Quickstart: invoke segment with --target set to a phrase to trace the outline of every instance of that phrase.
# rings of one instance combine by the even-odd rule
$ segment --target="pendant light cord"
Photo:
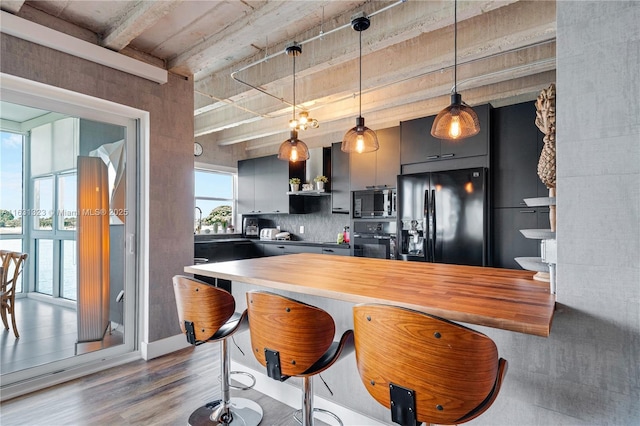
[[[295,120],[295,116],[296,98],[295,77],[295,73],[296,69],[295,64],[296,66],[296,54],[294,51],[293,56],[293,120]]]
[[[362,102],[362,31],[359,31],[359,47],[360,51],[359,56],[359,117],[363,116],[362,115],[362,106],[361,108]]]
[[[457,0],[454,0],[454,93],[457,93]]]

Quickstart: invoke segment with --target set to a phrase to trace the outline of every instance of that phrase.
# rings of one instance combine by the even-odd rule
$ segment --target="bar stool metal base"
[[[344,426],[343,423],[339,417],[334,413],[330,411],[324,409],[318,408],[313,408],[313,412],[315,413],[319,412],[331,417],[336,421],[339,426]],[[302,425],[302,409],[299,409],[294,412],[293,417],[296,422],[301,425]]]
[[[191,414],[188,421],[189,425],[194,426],[228,425],[239,426],[256,426],[260,424],[263,416],[263,410],[256,402],[243,398],[231,398],[230,404],[231,422],[224,418],[224,414],[220,400],[213,401],[199,408]]]

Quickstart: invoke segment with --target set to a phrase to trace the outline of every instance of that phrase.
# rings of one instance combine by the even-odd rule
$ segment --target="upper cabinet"
[[[493,201],[493,208],[512,207],[521,207],[525,205],[523,199],[539,197],[548,195],[548,191],[537,175],[537,166],[540,153],[543,145],[543,135],[535,125],[536,110],[534,101],[494,109],[492,113],[493,131],[491,170]]]
[[[348,214],[350,210],[350,193],[349,154],[341,151],[341,142],[331,144],[331,179],[332,213],[343,213]]]
[[[289,188],[289,178],[297,177],[303,180],[305,175],[305,162],[292,163],[280,160],[275,155],[246,160],[238,161],[238,211],[242,214],[304,213],[304,203],[302,198],[286,195]]]
[[[436,116],[432,116],[406,121],[400,123],[401,135],[400,161],[403,166],[412,164],[448,160],[454,160],[471,157],[487,157],[489,149],[490,127],[490,104],[485,104],[473,107],[480,121],[480,132],[472,137],[454,141],[439,139],[431,136],[431,128]],[[451,168],[462,168],[455,166]]]
[[[379,150],[373,152],[360,154],[354,153],[350,154],[350,187],[351,191],[367,189],[375,187],[383,187],[396,188],[397,174],[400,174],[400,127],[393,127],[376,131],[380,147]]]

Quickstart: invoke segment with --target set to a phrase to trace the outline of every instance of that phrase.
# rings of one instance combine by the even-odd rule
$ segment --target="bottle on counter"
[[[342,244],[343,242],[343,232],[339,232],[341,233],[338,233],[337,238],[337,244]]]
[[[345,226],[343,229],[343,241],[344,243],[348,243],[350,242],[349,227],[350,226]]]

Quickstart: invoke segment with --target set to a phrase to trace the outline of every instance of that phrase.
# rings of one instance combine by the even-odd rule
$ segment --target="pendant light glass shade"
[[[446,108],[439,112],[434,121],[431,131],[431,135],[439,139],[454,140],[462,139],[473,136],[479,133],[480,129],[480,125],[478,117],[471,107],[463,103],[461,95],[457,93],[457,0],[454,3],[454,85],[453,92],[451,96],[451,104]]]
[[[296,98],[295,85],[295,58],[302,53],[301,46],[295,42],[286,48],[286,53],[293,57],[293,114],[292,121],[296,121],[296,124],[290,133],[290,138],[286,140],[280,145],[278,153],[278,159],[291,162],[304,161],[310,159],[309,150],[306,144],[302,141],[298,139],[298,133],[296,129],[297,125],[297,121],[295,115]]]
[[[442,139],[455,140],[461,139],[473,136],[479,133],[480,129],[480,125],[478,117],[474,110],[462,102],[461,95],[457,93],[451,94],[451,105],[441,111],[436,117],[432,126],[431,132],[432,136]]]
[[[293,162],[309,160],[309,150],[306,144],[302,141],[298,139],[298,134],[296,130],[292,130],[291,133],[290,138],[284,141],[280,146],[278,154],[278,159]]]
[[[360,51],[359,60],[359,85],[359,115],[356,119],[356,126],[350,129],[343,138],[341,146],[341,151],[349,153],[363,153],[375,151],[379,149],[379,145],[377,137],[374,131],[366,127],[364,119],[362,116],[361,98],[362,88],[362,32],[368,28],[370,24],[370,20],[362,14],[354,18],[351,23],[354,30],[359,32]]]
[[[359,116],[356,120],[356,126],[350,129],[345,135],[342,142],[341,150],[345,152],[352,152],[359,153],[372,152],[379,149],[379,145],[377,137],[374,131],[368,128],[364,124],[364,118]]]

